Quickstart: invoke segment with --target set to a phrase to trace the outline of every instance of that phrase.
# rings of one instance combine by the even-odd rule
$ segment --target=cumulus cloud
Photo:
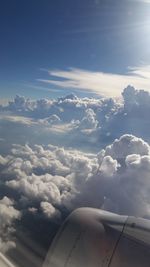
[[[132,135],[123,135],[97,154],[88,154],[74,150],[67,150],[49,145],[48,147],[36,146],[32,148],[27,145],[25,147],[17,145],[13,148],[11,154],[2,160],[4,167],[2,173],[5,178],[5,185],[15,191],[19,194],[18,202],[20,207],[38,212],[42,212],[48,219],[61,218],[61,214],[64,209],[70,211],[77,207],[84,206],[88,206],[100,208],[103,207],[119,213],[141,216],[150,216],[149,206],[150,200],[149,196],[150,182],[149,176],[150,166],[150,147],[145,141]]]
[[[0,155],[0,172],[1,180],[0,193],[1,197],[0,204],[0,249],[6,251],[15,246],[14,231],[16,231],[16,241],[18,250],[23,239],[25,250],[31,245],[36,249],[40,244],[40,248],[37,252],[48,247],[59,226],[69,213],[76,208],[84,206],[104,209],[121,214],[150,218],[150,179],[149,175],[150,171],[150,145],[142,139],[130,134],[126,134],[115,140],[109,145],[107,145],[97,153],[87,153],[80,150],[51,145],[13,145],[11,150],[4,155]],[[15,221],[20,219],[19,224]],[[95,113],[91,112],[93,117]]]
[[[150,101],[150,96],[149,92],[142,90],[138,90],[131,86],[129,86],[124,89],[120,98],[81,98],[77,97],[73,94],[54,100],[45,99],[33,101],[21,97],[21,100],[17,95],[17,100],[12,101],[6,106],[1,108],[0,119],[1,123],[0,127],[1,135],[1,150],[4,151],[11,146],[12,143],[25,144],[25,143],[34,144],[46,144],[50,143],[54,145],[77,148],[94,152],[99,150],[123,134],[129,133],[141,137],[147,141],[150,141],[149,134],[149,123]]]
[[[124,101],[124,106],[125,110],[130,111],[132,111],[134,109],[149,109],[150,103],[150,96],[149,92],[142,90],[139,91],[137,90],[132,86],[127,86],[129,87],[125,88],[122,94]]]
[[[135,89],[132,85],[124,89],[120,98],[79,98],[73,94],[53,100],[48,99],[32,100],[18,96],[7,105],[0,107],[0,141],[1,146],[0,167],[1,182],[0,187],[0,215],[2,226],[0,222],[0,249],[6,250],[14,246],[13,231],[19,231],[17,237],[27,231],[29,238],[40,239],[39,244],[48,248],[49,243],[57,229],[59,225],[72,210],[78,207],[87,206],[101,208],[122,214],[141,216],[150,218],[150,180],[149,176],[150,168],[149,124],[150,104],[150,92]],[[19,225],[16,221],[22,214]],[[137,70],[139,75],[144,75]]]
[[[98,125],[98,121],[96,119],[96,115],[92,109],[88,109],[85,111],[85,115],[82,119],[79,125],[79,128],[82,129],[92,129],[92,130],[96,129]]]
[[[55,125],[60,123],[61,121],[59,117],[60,116],[58,116],[55,114],[52,115],[44,119],[39,120],[40,123],[46,126]]]
[[[46,99],[34,100],[27,99],[18,96],[5,107],[1,107],[0,118],[1,123],[0,127],[1,135],[1,149],[4,150],[13,143],[25,144],[26,142],[32,144],[46,144],[50,143],[54,145],[85,149],[93,152],[102,148],[123,134],[129,133],[141,137],[147,141],[150,141],[149,134],[150,95],[148,91],[140,90],[135,89],[133,86],[129,86],[124,89],[120,98],[79,98],[73,94],[53,100]],[[139,70],[131,70],[137,73],[137,75],[144,75],[141,69]],[[144,69],[145,76],[148,70]]]
[[[9,110],[14,111],[19,111],[21,112],[22,110],[29,111],[34,109],[34,103],[35,105],[34,101],[32,101],[29,99],[25,99],[25,97],[17,95],[16,96],[14,100],[15,101],[9,101],[8,106],[9,106]]]
[[[149,145],[140,138],[130,135],[122,135],[119,140],[117,138],[113,143],[113,144],[106,147],[106,155],[110,155],[113,158],[119,159],[123,159],[127,156],[131,154],[134,154],[147,155],[150,153],[150,149]]]
[[[52,143],[47,148],[40,145],[33,146],[27,145],[23,146],[17,145],[12,148],[12,152],[5,156],[0,156],[0,162],[4,177],[10,178],[6,181],[6,185],[24,195],[21,200],[21,203],[25,202],[29,209],[33,208],[41,210],[40,202],[49,202],[54,208],[59,210],[59,205],[72,205],[73,197],[75,202],[75,195],[79,195],[82,190],[86,191],[86,187],[79,190],[77,180],[80,179],[85,186],[85,180],[89,182],[91,177],[96,177],[95,172],[103,174],[110,172],[112,177],[124,166],[125,170],[128,167],[126,159],[127,155],[149,155],[149,145],[142,139],[148,139],[148,126],[150,107],[150,95],[147,91],[141,90],[136,90],[133,86],[129,86],[122,92],[122,99],[102,98],[97,99],[91,98],[79,98],[73,94],[54,100],[43,99],[35,101],[18,96],[6,106],[1,108],[1,129],[3,134],[0,138],[2,139],[1,146],[5,147],[10,139],[10,145],[15,142],[22,143],[38,144],[43,143],[47,144]],[[60,144],[66,147],[82,148],[87,150],[98,153],[91,158],[87,155],[81,152],[73,152],[63,149],[59,149]],[[144,76],[149,70],[132,69],[133,74]],[[58,186],[58,181],[64,185],[63,191]],[[132,135],[142,136],[141,139]],[[99,153],[97,152],[102,148],[105,148]],[[125,135],[128,131],[131,134]],[[35,208],[32,202],[36,203]],[[87,199],[84,197],[85,204]],[[38,204],[35,202],[39,199]],[[89,148],[87,144],[91,144]],[[111,142],[111,145],[106,145]],[[53,146],[57,144],[57,147]]]
[[[12,240],[11,239],[11,235],[14,231],[13,224],[15,220],[19,219],[21,214],[18,210],[14,208],[14,203],[12,200],[5,196],[0,201],[0,249],[2,252],[6,252],[9,249],[15,246],[15,242]]]
[[[55,220],[58,218],[60,218],[61,214],[60,211],[54,208],[51,203],[47,202],[41,202],[40,205],[42,211],[44,215],[48,218],[53,218],[54,216]]]

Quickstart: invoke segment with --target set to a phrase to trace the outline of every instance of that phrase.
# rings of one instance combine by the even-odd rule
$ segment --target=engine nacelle
[[[73,212],[67,219],[56,236],[51,246],[44,263],[43,267],[150,267],[150,221],[143,219],[134,217],[122,216],[101,210],[89,208],[80,208]]]

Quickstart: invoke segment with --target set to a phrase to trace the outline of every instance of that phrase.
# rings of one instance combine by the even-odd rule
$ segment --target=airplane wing
[[[15,266],[11,263],[9,261],[1,252],[0,255],[0,267],[13,267]]]
[[[150,221],[148,220],[134,217],[122,216],[104,211],[90,208],[80,208],[73,212],[64,223],[53,242],[48,253],[45,261],[43,267],[120,267],[150,267]]]

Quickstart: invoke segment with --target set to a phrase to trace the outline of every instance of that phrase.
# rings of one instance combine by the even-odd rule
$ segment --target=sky
[[[0,51],[0,91],[1,99],[5,100],[13,97],[17,94],[32,98],[47,97],[55,97],[73,92],[84,95],[89,93],[101,95],[119,95],[121,90],[125,85],[132,84],[140,88],[148,89],[149,77],[145,75],[145,67],[149,74],[150,54],[149,48],[150,42],[150,6],[149,1],[129,0],[114,1],[106,0],[71,0],[59,1],[61,0],[50,1],[46,0],[42,1],[33,0],[31,1],[7,0],[0,3],[0,30],[1,34]],[[137,69],[144,70],[144,77],[136,73]],[[78,77],[74,79],[77,70]],[[83,79],[83,71],[85,75]]]

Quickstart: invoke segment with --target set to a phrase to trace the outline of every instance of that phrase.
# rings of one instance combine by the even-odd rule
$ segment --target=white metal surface
[[[11,263],[9,261],[1,252],[0,255],[0,267],[13,267],[15,266]]]
[[[90,267],[150,267],[150,221],[133,217],[121,216],[100,210],[89,208],[81,208],[72,213],[61,228],[54,241],[48,253],[43,267],[81,267],[85,266]]]
[[[48,254],[45,262],[43,267],[79,267],[83,266],[92,267],[101,267],[99,266],[107,267],[111,259],[114,250],[123,229],[124,224],[127,219],[127,216],[121,216],[115,215],[111,213],[99,210],[87,208],[81,209],[75,211],[68,219],[60,230],[54,241]]]

